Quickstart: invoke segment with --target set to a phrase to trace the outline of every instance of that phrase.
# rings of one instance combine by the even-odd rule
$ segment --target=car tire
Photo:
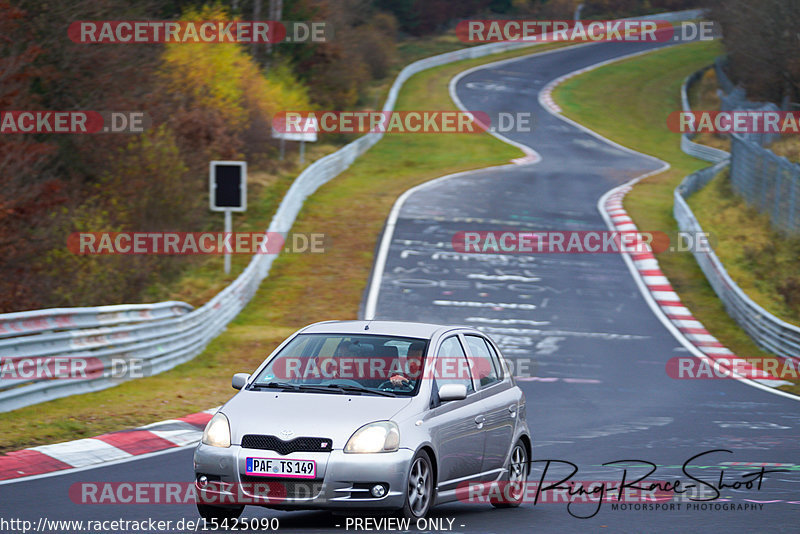
[[[502,490],[503,498],[490,501],[495,508],[511,508],[520,506],[524,499],[526,482],[530,464],[528,460],[528,455],[526,447],[522,440],[518,440],[512,449],[509,460],[508,475]]]
[[[401,517],[415,519],[425,517],[429,511],[435,499],[435,486],[434,473],[430,457],[424,450],[420,450],[413,458],[409,469],[406,487],[404,505],[400,512]]]
[[[243,512],[245,506],[225,507],[202,504],[197,503],[196,507],[200,516],[207,521],[215,520],[218,522],[225,520],[231,520],[238,519]]]

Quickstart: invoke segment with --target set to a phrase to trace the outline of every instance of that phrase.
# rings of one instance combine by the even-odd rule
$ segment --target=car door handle
[[[513,404],[508,407],[508,411],[513,415],[516,415],[517,407],[515,404]]]
[[[475,419],[476,426],[477,424],[480,429],[482,427],[486,419],[485,416],[481,415],[478,416]]]

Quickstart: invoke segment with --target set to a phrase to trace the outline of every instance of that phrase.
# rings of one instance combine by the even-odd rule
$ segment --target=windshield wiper
[[[255,383],[251,385],[251,388],[260,389],[274,388],[295,391],[310,391],[322,393],[345,393],[341,388],[332,389],[327,386],[308,384],[294,384],[286,382],[276,381],[272,382],[262,383]]]
[[[250,385],[250,389],[262,389],[271,388],[288,389],[297,390],[298,386],[290,383],[284,382],[269,382],[267,383],[254,383]]]
[[[297,386],[299,389],[312,391],[326,393],[343,393],[343,390],[337,386],[336,389],[331,389],[331,385],[302,384]]]
[[[376,390],[360,386],[345,384],[330,384],[325,387],[332,388],[337,388],[344,391],[351,392],[358,392],[377,395],[391,397],[395,397],[397,396],[393,393],[385,391]]]
[[[324,385],[304,384],[294,384],[286,382],[276,382],[272,382],[251,384],[250,389],[266,389],[270,388],[285,389],[295,391],[299,391],[303,390],[324,393],[334,393],[357,392],[392,397],[397,397],[393,393],[366,388],[361,386],[333,384]]]

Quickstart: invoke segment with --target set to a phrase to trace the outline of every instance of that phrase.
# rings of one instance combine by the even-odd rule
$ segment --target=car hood
[[[370,422],[390,419],[398,412],[412,402],[412,397],[383,397],[368,395],[325,394],[242,390],[219,410],[228,417],[231,428],[231,444],[241,444],[242,435],[251,434],[273,435],[287,441],[300,437],[324,437],[332,440],[334,449],[342,449],[355,430]]]

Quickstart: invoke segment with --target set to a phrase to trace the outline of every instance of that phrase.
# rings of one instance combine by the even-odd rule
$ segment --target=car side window
[[[484,339],[484,341],[489,349],[493,364],[496,370],[499,381],[505,378],[504,368],[501,361],[498,353],[494,346],[488,341]]]
[[[463,348],[457,336],[453,336],[444,340],[440,346],[437,359],[435,365],[435,390],[446,384],[465,384],[468,394],[475,391],[472,381],[467,358]]]
[[[465,337],[472,359],[472,369],[482,388],[484,388],[500,381],[496,359],[486,342],[482,337],[473,335],[466,335]]]

